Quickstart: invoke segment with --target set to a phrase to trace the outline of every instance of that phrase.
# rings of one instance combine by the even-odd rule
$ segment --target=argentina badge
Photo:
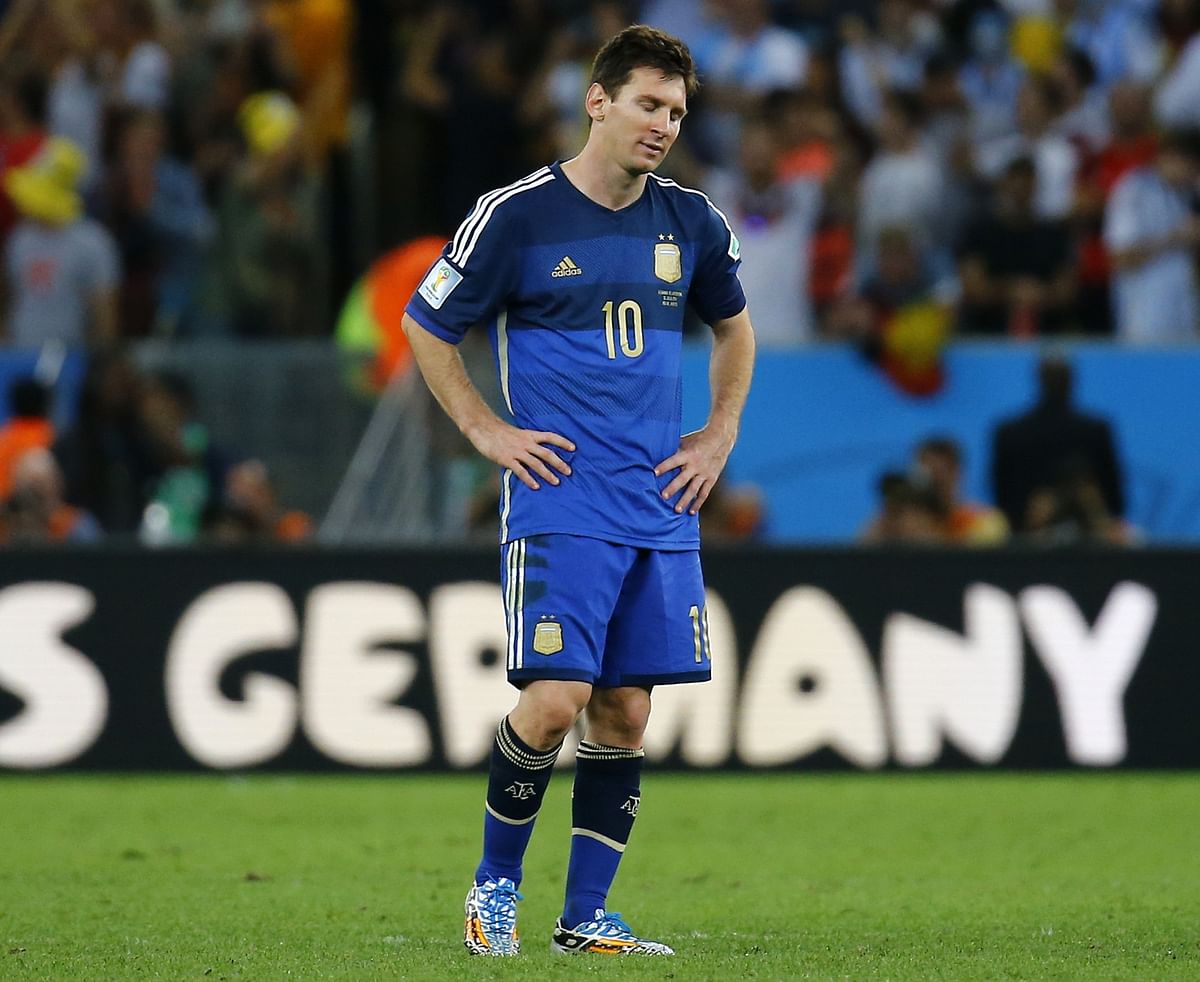
[[[563,649],[562,625],[554,621],[542,621],[535,624],[532,646],[535,652],[547,656],[555,654]]]
[[[668,283],[674,283],[681,279],[682,273],[681,251],[679,246],[672,242],[657,242],[654,247],[654,272],[656,277]]]

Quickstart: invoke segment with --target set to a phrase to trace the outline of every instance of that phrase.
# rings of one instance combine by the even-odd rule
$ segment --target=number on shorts
[[[709,631],[706,605],[702,610],[696,605],[692,605],[689,611],[689,616],[692,621],[695,659],[696,663],[700,663],[707,657],[711,661],[711,653],[709,643]]]

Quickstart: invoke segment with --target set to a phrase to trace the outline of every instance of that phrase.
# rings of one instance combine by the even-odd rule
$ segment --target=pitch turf
[[[553,784],[527,861],[521,921],[526,952],[516,960],[469,959],[461,945],[461,903],[476,856],[483,781],[477,776],[223,777],[1,777],[0,979],[521,979],[619,977],[658,979],[1194,979],[1200,977],[1200,782],[1192,775],[649,775],[634,840],[610,900],[636,926],[678,947],[676,959],[561,958],[548,952],[548,932],[559,909],[568,822],[568,779],[560,773]]]

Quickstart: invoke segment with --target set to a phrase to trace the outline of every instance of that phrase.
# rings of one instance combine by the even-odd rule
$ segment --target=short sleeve
[[[502,208],[490,208],[486,194],[481,198],[424,277],[407,305],[406,312],[429,332],[449,343],[458,344],[472,326],[485,320],[504,307],[516,284],[518,247],[514,218]]]
[[[1134,173],[1121,180],[1114,189],[1106,209],[1103,233],[1103,239],[1106,246],[1111,252],[1127,249],[1137,244],[1141,236],[1140,224],[1138,214],[1138,176]]]
[[[704,213],[700,251],[689,294],[689,303],[701,319],[709,324],[739,314],[746,305],[746,299],[737,274],[740,264],[740,244],[724,215],[708,201]]]

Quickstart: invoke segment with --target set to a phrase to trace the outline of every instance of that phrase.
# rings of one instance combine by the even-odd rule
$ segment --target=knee
[[[649,718],[651,706],[650,693],[643,689],[623,688],[596,692],[588,708],[589,724],[594,736],[601,742],[631,747],[640,746]]]
[[[527,743],[540,749],[548,749],[560,743],[577,720],[590,695],[591,687],[583,683],[539,683],[531,685],[523,690],[517,707],[509,716],[510,723]]]

